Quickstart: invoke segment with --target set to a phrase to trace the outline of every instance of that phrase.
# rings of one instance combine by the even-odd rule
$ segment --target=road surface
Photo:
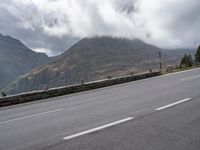
[[[198,150],[200,146],[200,73],[200,69],[193,70],[162,76],[124,84],[71,95],[54,98],[42,101],[25,104],[2,108],[0,110],[0,149],[3,150],[41,150],[39,149],[56,150],[66,149],[73,150],[109,150],[113,149],[126,150],[134,149],[157,150],[174,150]]]

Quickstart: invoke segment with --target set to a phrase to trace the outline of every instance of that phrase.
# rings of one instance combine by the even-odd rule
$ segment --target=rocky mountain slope
[[[46,64],[51,59],[45,54],[41,53],[37,53],[33,51],[28,48],[22,43],[18,40],[11,37],[0,34],[0,89],[4,87],[11,82],[15,80],[22,75],[41,65]]]
[[[103,37],[98,37],[94,38],[86,38],[80,41],[64,53],[57,57],[55,61],[49,64],[35,69],[30,72],[8,86],[6,90],[9,94],[13,94],[30,91],[34,90],[43,89],[46,84],[49,88],[54,87],[73,84],[79,84],[81,80],[84,80],[85,82],[95,80],[106,78],[109,76],[115,77],[149,70],[149,68],[159,68],[159,51],[162,51],[163,58],[165,65],[178,63],[181,58],[174,56],[173,52],[166,52],[155,46],[147,44],[142,41],[138,40],[131,40],[119,38]]]

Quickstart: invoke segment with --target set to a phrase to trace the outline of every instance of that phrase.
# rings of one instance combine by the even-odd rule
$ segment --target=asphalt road
[[[195,150],[200,148],[200,94],[199,90],[200,86],[200,69],[196,69],[189,71],[138,81],[91,91],[51,99],[32,103],[3,108],[0,109],[0,149],[17,150],[46,149],[59,150],[63,149],[76,150],[109,150],[113,149],[128,150],[132,149],[159,150],[174,150]]]

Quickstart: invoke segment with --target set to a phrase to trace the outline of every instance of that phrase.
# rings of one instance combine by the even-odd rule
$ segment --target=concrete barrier
[[[6,97],[0,98],[0,107],[8,106],[13,105],[30,102],[37,101],[50,98],[56,97],[69,94],[86,91],[105,87],[114,85],[143,79],[158,76],[162,74],[159,72],[153,72],[151,73],[147,73],[139,74],[131,76],[126,76],[117,78],[101,80],[102,81],[97,81],[86,83],[85,84],[69,86],[56,88],[51,89],[42,91],[37,91],[25,93],[20,94]]]

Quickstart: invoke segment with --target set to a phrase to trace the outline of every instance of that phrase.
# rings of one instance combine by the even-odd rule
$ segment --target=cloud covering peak
[[[193,47],[200,43],[200,15],[199,17],[200,9],[200,0],[140,0],[25,0],[6,0],[1,2],[0,3],[0,26],[4,31],[5,34],[11,34],[8,32],[13,31],[11,35],[13,34],[23,40],[35,49],[48,49],[53,50],[55,54],[61,50],[66,50],[67,46],[81,38],[85,37],[102,36],[106,36],[123,37],[132,39],[137,38],[164,48],[187,47]],[[47,47],[46,42],[50,41],[52,42]],[[13,23],[13,25],[6,25],[9,23]],[[34,40],[35,37],[39,40]],[[8,15],[10,19],[7,19]],[[31,38],[28,40],[24,39]]]

